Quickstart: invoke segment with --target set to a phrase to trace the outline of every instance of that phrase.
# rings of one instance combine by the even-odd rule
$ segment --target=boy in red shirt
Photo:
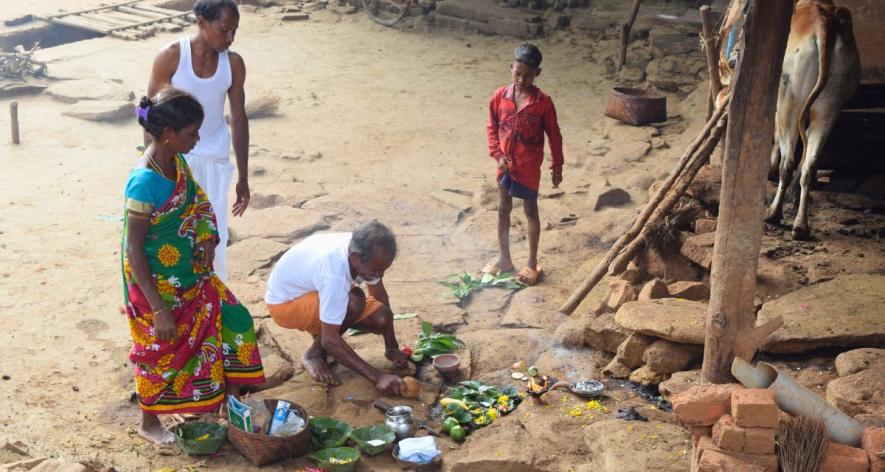
[[[542,54],[534,44],[524,43],[515,49],[511,66],[512,84],[499,88],[493,95],[490,102],[490,112],[487,130],[489,153],[497,162],[497,178],[499,190],[498,223],[499,257],[487,263],[481,272],[496,275],[501,272],[509,272],[514,270],[509,248],[510,215],[513,204],[512,197],[523,199],[525,213],[528,223],[529,257],[526,266],[517,273],[516,278],[527,285],[534,285],[542,274],[537,260],[540,226],[537,200],[544,152],[544,133],[549,138],[552,157],[551,168],[553,188],[557,188],[562,181],[562,168],[563,164],[562,139],[552,99],[532,83],[541,73]]]

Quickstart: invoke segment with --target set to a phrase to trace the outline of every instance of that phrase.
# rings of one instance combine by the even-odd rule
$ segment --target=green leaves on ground
[[[439,355],[444,354],[451,353],[465,346],[465,343],[452,334],[439,333],[433,332],[433,326],[430,322],[422,321],[421,326],[421,333],[413,351],[411,358],[415,362],[420,362],[426,356],[433,358]]]
[[[472,291],[489,287],[517,290],[524,288],[526,286],[518,281],[515,277],[513,273],[502,273],[495,275],[486,273],[479,277],[475,275],[465,272],[461,275],[453,274],[448,278],[453,279],[439,282],[443,286],[447,287],[456,298],[463,299],[467,297]]]

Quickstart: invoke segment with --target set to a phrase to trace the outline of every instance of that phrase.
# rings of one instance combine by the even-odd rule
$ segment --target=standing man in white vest
[[[244,86],[246,70],[242,57],[229,49],[234,40],[239,20],[238,8],[234,0],[197,0],[194,5],[198,31],[162,48],[154,59],[148,89],[148,96],[153,96],[165,86],[169,85],[192,94],[203,107],[205,118],[199,130],[199,141],[193,150],[185,156],[194,177],[209,198],[216,215],[220,240],[215,252],[214,269],[217,276],[223,280],[227,280],[228,195],[234,167],[229,161],[229,151],[232,138],[238,176],[233,216],[241,216],[249,205],[248,164],[249,132],[245,106]],[[225,98],[230,101],[230,132],[224,117]],[[145,144],[151,138],[145,133]]]

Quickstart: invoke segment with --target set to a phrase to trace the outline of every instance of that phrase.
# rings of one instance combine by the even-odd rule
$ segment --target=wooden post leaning
[[[12,144],[20,144],[19,124],[18,111],[18,102],[16,101],[10,103],[11,132]]]
[[[626,62],[626,55],[630,32],[637,16],[641,1],[642,0],[633,0],[630,16],[626,22],[621,25],[620,32],[620,48],[618,69],[622,68]]]
[[[702,22],[702,29],[704,48],[706,55],[710,85],[708,101],[707,117],[709,118],[712,114],[716,99],[722,87],[719,74],[718,62],[719,52],[719,38],[714,36],[712,23],[711,10],[708,5],[700,6],[700,14]]]
[[[756,274],[763,227],[764,203],[769,154],[773,138],[778,86],[793,8],[793,0],[752,1],[745,24],[744,48],[731,88],[718,222],[712,259],[711,294],[707,315],[702,375],[707,382],[724,383],[733,381],[730,371],[736,348],[742,345],[741,339],[754,335]]]

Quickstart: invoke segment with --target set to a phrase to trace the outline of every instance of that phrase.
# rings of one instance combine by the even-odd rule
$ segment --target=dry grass
[[[782,472],[816,472],[820,469],[828,444],[828,431],[823,421],[802,416],[798,416],[782,423],[778,432],[778,454]]]

